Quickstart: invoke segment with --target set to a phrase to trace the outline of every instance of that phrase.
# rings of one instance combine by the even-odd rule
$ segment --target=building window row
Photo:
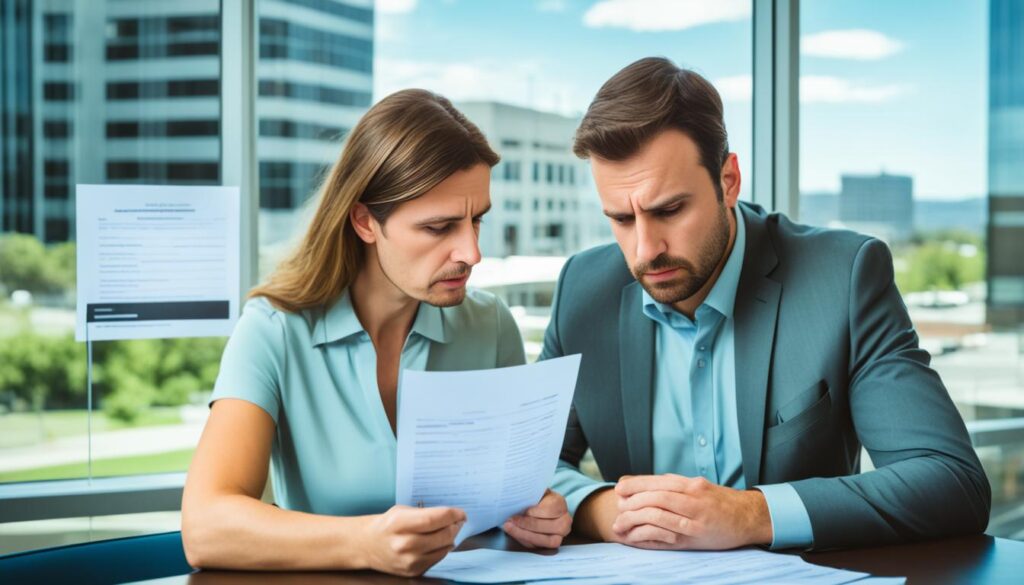
[[[218,119],[191,119],[187,120],[148,120],[144,121],[132,120],[108,122],[106,126],[106,138],[111,139],[129,138],[198,137],[218,136],[220,131],[220,123]]]
[[[106,58],[111,61],[190,56],[219,56],[220,26],[220,15],[196,15],[189,16],[132,18],[111,20],[110,26],[113,34],[109,37],[106,49]]]
[[[195,42],[171,43],[149,42],[137,44],[119,45],[109,45],[106,50],[106,57],[108,61],[115,61],[164,58],[171,57],[202,56],[219,56],[219,42],[215,41]]]
[[[162,37],[170,41],[209,40],[219,38],[221,22],[219,14],[208,14],[206,15],[196,15],[165,17],[117,18],[110,21],[111,30],[112,34],[108,38],[119,40]]]
[[[319,64],[366,73],[372,72],[373,39],[353,37],[349,35],[317,29],[282,20],[266,18],[260,20],[260,58],[268,60],[273,59],[285,59]]]
[[[374,20],[374,16],[373,9],[354,6],[344,3],[331,0],[283,0],[286,2],[295,5],[305,7],[310,9],[366,24],[372,24]]]
[[[206,161],[180,161],[176,162],[125,160],[113,160],[107,162],[106,167],[107,180],[118,182],[137,182],[154,181],[184,184],[216,184],[220,180],[219,163]]]
[[[269,80],[260,80],[259,85],[259,96],[264,97],[284,97],[315,102],[347,106],[366,107],[370,105],[371,97],[370,92],[335,88],[325,86]]]
[[[259,124],[259,136],[264,137],[279,137],[309,139],[325,141],[334,141],[339,140],[347,134],[348,129],[342,127],[325,125],[316,123],[302,122],[284,119],[260,119]]]
[[[72,61],[72,48],[70,44],[64,43],[50,42],[49,38],[44,45],[44,61],[50,63],[66,63]]]
[[[576,175],[574,166],[566,164],[542,163],[535,161],[532,167],[532,178],[533,182],[537,183],[541,182],[543,169],[543,178],[545,183],[550,184],[561,184],[576,185]]]
[[[75,88],[73,83],[69,82],[61,82],[50,81],[44,82],[43,89],[43,96],[45,101],[52,101],[56,102],[71,101],[75,100]]]
[[[220,87],[220,79],[183,79],[181,80],[130,82],[108,82],[107,87],[107,99],[112,100],[126,100],[187,97],[219,96]]]
[[[70,137],[72,132],[72,123],[68,120],[63,120],[49,119],[43,121],[43,137],[49,139],[65,139]]]

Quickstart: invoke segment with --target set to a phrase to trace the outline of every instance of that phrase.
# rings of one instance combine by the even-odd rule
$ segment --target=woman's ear
[[[349,216],[349,220],[357,236],[366,244],[375,244],[377,237],[373,227],[376,222],[365,204],[357,202],[350,211]]]

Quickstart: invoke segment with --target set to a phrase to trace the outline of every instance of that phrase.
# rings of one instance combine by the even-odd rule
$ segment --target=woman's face
[[[490,166],[480,163],[466,170],[456,172],[422,196],[398,205],[382,226],[370,218],[369,226],[373,233],[372,242],[363,239],[374,246],[380,269],[390,282],[405,295],[441,307],[458,305],[465,298],[467,281],[473,266],[482,260],[478,241],[482,217],[491,207],[489,191]]]

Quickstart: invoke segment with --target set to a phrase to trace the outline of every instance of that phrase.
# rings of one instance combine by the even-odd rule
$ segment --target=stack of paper
[[[403,370],[399,384],[396,503],[420,507],[449,506],[465,510],[468,519],[456,540],[457,545],[470,536],[503,524],[508,517],[521,513],[541,499],[554,474],[562,444],[581,358],[578,354],[522,366],[485,370],[447,372]]]
[[[720,585],[746,583],[773,583],[835,585],[849,583],[897,584],[906,582],[903,578],[877,579],[867,574],[813,565],[796,556],[768,552],[758,549],[708,552],[694,551],[654,551],[638,549],[618,544],[602,543],[598,544],[563,546],[553,555],[483,549],[452,553],[427,572],[426,576],[469,583],[542,582],[546,585],[602,585],[671,583],[676,584],[695,583]]]

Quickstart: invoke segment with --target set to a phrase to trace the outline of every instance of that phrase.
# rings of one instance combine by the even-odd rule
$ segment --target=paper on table
[[[775,582],[840,585],[868,578],[867,574],[818,566],[805,562],[798,556],[772,553],[757,549],[707,552],[697,551],[654,551],[637,549],[618,544],[603,543],[599,544],[562,546],[556,555],[545,555],[484,549],[451,553],[425,574],[430,577],[473,583],[494,583],[543,580],[545,585],[603,585],[661,583],[704,583],[714,584]]]
[[[561,449],[580,362],[579,354],[521,366],[487,370],[448,372],[402,370],[399,384],[396,503],[420,507],[449,506],[464,509],[468,519],[455,541],[459,543],[470,536],[499,525],[539,501],[553,476]]]

